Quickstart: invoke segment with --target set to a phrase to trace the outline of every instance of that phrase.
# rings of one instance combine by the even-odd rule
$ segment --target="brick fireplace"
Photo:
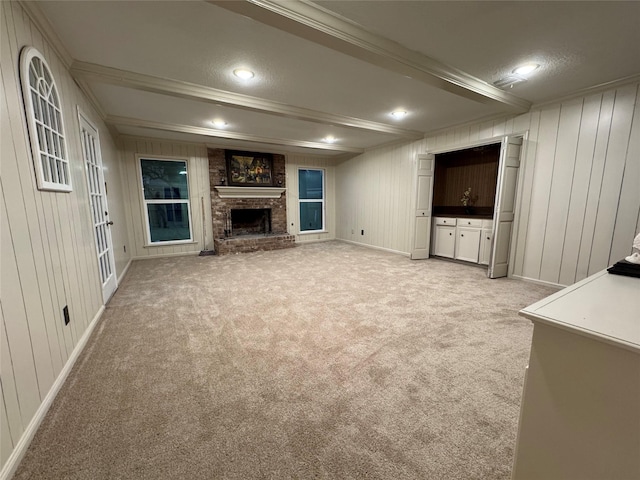
[[[295,246],[295,236],[287,234],[285,170],[285,160],[283,155],[273,154],[272,186],[228,186],[228,179],[225,149],[208,149],[214,248],[217,254],[241,253],[262,250],[271,250]]]

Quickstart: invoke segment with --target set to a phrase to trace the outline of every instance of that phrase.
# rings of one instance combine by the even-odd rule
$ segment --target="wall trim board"
[[[6,462],[0,473],[0,480],[8,480],[13,476],[26,452],[37,431],[54,401],[59,391],[64,384],[68,376],[80,355],[84,349],[93,331],[99,322],[105,310],[105,306],[102,305],[88,326],[76,345],[67,362],[52,386],[33,417],[25,429],[23,433]]]
[[[316,239],[302,240],[298,239],[299,235],[296,235],[296,244],[304,245],[309,244],[316,243],[334,241],[338,239],[332,238],[326,238]]]
[[[119,286],[125,277],[132,263],[133,259],[129,257],[129,262],[128,260],[127,264],[120,274],[117,279],[118,283],[118,287]]]
[[[509,278],[527,282],[546,286],[555,288],[559,290],[563,289],[567,287],[567,285],[563,285],[556,283],[546,281],[518,275],[511,275]]]
[[[382,251],[399,255],[404,256],[408,258],[410,257],[410,253],[387,248],[363,243],[345,239],[337,238],[334,240],[347,243],[354,245]]]
[[[154,259],[161,258],[175,257],[186,256],[198,256],[201,250],[199,248],[197,251],[181,252],[174,253],[152,254],[147,255],[143,256],[138,256],[132,257],[132,260],[142,260],[154,258]],[[195,245],[198,242],[194,242]]]
[[[438,155],[438,154],[449,153],[492,144],[502,143],[505,136],[514,137],[518,137],[528,135],[528,130],[521,131],[517,131],[492,137],[470,142],[458,144],[457,143],[448,147],[436,149],[427,149],[426,153]]]

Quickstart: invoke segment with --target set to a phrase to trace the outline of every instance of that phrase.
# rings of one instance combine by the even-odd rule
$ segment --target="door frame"
[[[104,167],[102,159],[99,132],[96,126],[82,110],[79,105],[77,107],[78,129],[80,144],[80,149],[84,168],[85,184],[87,188],[87,197],[89,204],[92,235],[95,248],[95,256],[98,273],[98,277],[104,304],[106,305],[108,301],[114,294],[118,287],[118,279],[115,262],[115,254],[110,226],[107,224],[105,231],[105,237],[110,253],[108,256],[112,280],[103,283],[100,268],[98,246],[96,239],[96,233],[91,194],[91,189],[89,185],[88,168],[84,150],[82,135],[83,123],[93,130],[97,147],[96,159],[99,164],[99,182],[105,187],[102,196],[104,201],[103,210],[109,213],[106,183],[104,177]],[[106,285],[113,280],[113,289],[105,290]]]
[[[527,151],[529,134],[529,130],[523,130],[510,133],[506,133],[496,136],[476,141],[458,144],[443,148],[429,149],[424,153],[436,155],[444,153],[448,153],[491,144],[502,143],[505,137],[521,137],[523,142],[520,154],[520,172],[517,183],[514,209],[515,213],[510,241],[509,258],[507,277],[512,277],[514,267],[518,233],[520,220],[521,206],[520,200],[524,179],[523,168]],[[416,195],[414,194],[412,209],[412,219],[415,208]],[[493,251],[493,236],[491,242],[491,251]],[[411,232],[411,238],[413,242],[413,232]],[[413,182],[417,181],[417,174]],[[431,204],[433,199],[433,188],[432,195]]]

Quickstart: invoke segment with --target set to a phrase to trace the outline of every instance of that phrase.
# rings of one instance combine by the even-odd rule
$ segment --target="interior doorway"
[[[515,211],[521,152],[524,134],[500,137],[463,148],[450,149],[419,155],[417,160],[416,203],[412,255],[413,259],[424,258],[434,255],[488,266],[487,273],[490,278],[507,277],[512,239],[514,232]]]

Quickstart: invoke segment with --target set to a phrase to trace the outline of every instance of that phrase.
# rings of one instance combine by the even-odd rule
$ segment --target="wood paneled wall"
[[[115,146],[108,131],[68,73],[67,68],[20,5],[13,2],[0,2],[0,68],[2,83],[0,102],[0,166],[0,247],[1,251],[0,332],[0,440],[0,459],[4,475],[8,472],[11,456],[19,442],[33,434],[38,421],[42,416],[100,315],[103,303],[79,132],[77,109],[78,105],[99,129],[103,161],[108,171],[108,182],[114,186],[107,198],[113,212],[122,211],[122,199],[118,197],[119,172]],[[37,191],[19,81],[19,52],[26,44],[36,47],[48,61],[61,96],[73,189],[71,194]],[[114,225],[114,241],[121,242],[127,235],[123,225]],[[128,262],[127,254],[115,252],[119,274]],[[66,304],[72,321],[65,327],[62,312]]]
[[[354,240],[377,247],[409,252],[409,242],[415,154],[451,148],[464,148],[471,144],[507,134],[529,132],[524,148],[517,202],[516,233],[511,247],[513,252],[512,275],[567,286],[600,270],[630,253],[632,239],[640,229],[640,116],[638,102],[638,82],[619,88],[540,107],[520,116],[472,124],[444,131],[407,145],[375,149],[337,166],[337,231],[339,239]],[[365,237],[358,236],[361,228],[365,228]]]
[[[335,221],[336,215],[335,190],[335,166],[334,161],[324,157],[306,156],[295,154],[287,154],[286,158],[287,216],[288,233],[296,235],[296,243],[336,239]],[[299,209],[298,170],[307,168],[325,170],[325,233],[300,234],[299,225]]]
[[[474,149],[469,149],[459,152],[444,153],[436,155],[433,201],[434,208],[438,206],[447,207],[462,207],[461,199],[467,188],[471,188],[470,201],[469,206],[478,207],[486,207],[493,209],[495,201],[500,144]]]
[[[197,253],[205,249],[203,230],[203,217],[205,226],[208,249],[213,249],[213,243],[210,205],[209,166],[206,146],[200,145],[150,139],[126,137],[121,140],[121,153],[123,176],[122,193],[125,200],[127,222],[133,258],[140,258]],[[139,156],[154,158],[166,158],[187,159],[191,215],[193,243],[162,246],[147,246],[147,237],[142,199],[139,164]]]
[[[337,165],[336,170],[336,195],[337,215],[336,234],[338,238],[409,255],[410,247],[409,242],[412,216],[411,212],[415,194],[415,154],[426,152],[426,141],[421,141],[397,146],[390,146],[369,151],[355,158]]]

